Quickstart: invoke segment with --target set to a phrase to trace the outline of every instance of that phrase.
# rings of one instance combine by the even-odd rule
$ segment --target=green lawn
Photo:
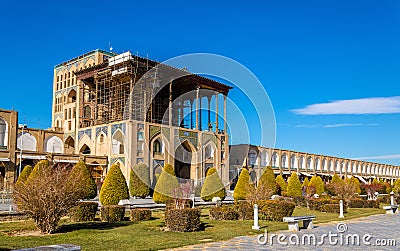
[[[64,220],[61,227],[60,232],[52,235],[38,236],[19,236],[35,228],[31,221],[21,222],[0,223],[0,250],[6,250],[56,244],[69,243],[80,245],[83,250],[153,250],[164,249],[196,244],[213,241],[227,240],[236,236],[249,235],[257,234],[259,232],[251,230],[252,221],[218,221],[208,220],[208,209],[202,209],[202,221],[204,225],[204,230],[192,233],[177,233],[164,231],[163,212],[159,211],[153,212],[154,219],[150,221],[137,223],[126,222],[110,224],[101,222],[75,223],[70,223]],[[296,208],[293,215],[316,215],[316,224],[339,220],[337,214],[324,213],[314,211],[304,208]],[[371,215],[384,213],[382,209],[349,209],[347,214],[345,214],[346,219],[352,219]],[[267,228],[269,232],[274,231],[287,229],[287,224],[280,222],[272,222],[262,221],[259,225],[263,228]]]

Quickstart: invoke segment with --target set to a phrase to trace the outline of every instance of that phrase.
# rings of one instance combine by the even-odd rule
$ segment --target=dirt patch
[[[23,231],[11,231],[6,233],[6,235],[11,236],[43,236],[47,235],[42,233],[38,230],[25,230]]]

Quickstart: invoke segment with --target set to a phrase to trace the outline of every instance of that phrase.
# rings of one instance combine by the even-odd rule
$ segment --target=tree
[[[397,179],[394,183],[393,187],[393,191],[398,194],[399,192],[400,194],[400,179]]]
[[[287,184],[283,177],[281,176],[283,175],[278,175],[276,178],[276,183],[279,188],[280,191],[283,192],[287,192]]]
[[[277,189],[276,185],[275,176],[272,167],[267,167],[266,169],[261,176],[258,182],[258,185],[256,189],[256,192],[260,200],[262,200],[269,199],[272,195],[276,193]]]
[[[59,164],[52,166],[48,161],[44,160],[36,164],[26,182],[15,187],[13,195],[15,202],[20,210],[24,212],[33,219],[36,226],[42,233],[52,233],[57,230],[60,219],[67,214],[70,209],[77,205],[79,199],[85,198],[86,192],[82,185],[83,177],[78,175],[74,176],[70,176],[70,170],[64,166]]]
[[[126,180],[118,164],[113,164],[108,172],[106,176],[100,192],[100,201],[103,206],[108,205],[118,205],[120,200],[129,199],[129,192]]]
[[[180,186],[177,178],[176,178],[173,166],[167,163],[164,167],[162,172],[157,181],[154,191],[153,195],[153,199],[157,204],[165,203],[169,200],[170,200],[177,195],[177,191],[180,190]]]
[[[33,169],[33,167],[29,165],[25,166],[23,170],[19,176],[15,184],[15,186],[18,186],[25,183],[30,175]]]
[[[253,184],[252,186],[251,181],[249,173],[247,169],[246,168],[242,168],[239,178],[234,190],[233,196],[235,200],[246,200],[248,196],[254,189]]]
[[[210,168],[207,173],[204,183],[201,190],[201,198],[205,201],[211,201],[214,197],[218,197],[222,199],[221,200],[225,199],[226,195],[226,191],[224,186],[220,178],[216,169],[214,168]]]
[[[143,163],[139,163],[139,164],[134,166],[131,171],[130,174],[130,180],[129,185],[130,195],[133,196],[144,198],[150,194],[150,180],[149,169],[147,165]]]
[[[320,195],[325,191],[325,187],[324,183],[321,178],[322,177],[317,176],[313,176],[310,181],[309,186],[311,186],[315,187],[315,193],[319,195]]]
[[[303,182],[302,187],[306,187],[306,189],[309,185],[309,179],[306,177]]]
[[[354,193],[361,194],[361,190],[359,180],[357,178],[353,177],[346,179],[346,182],[349,182],[354,188]]]
[[[86,191],[86,194],[85,199],[92,199],[96,197],[97,193],[97,186],[89,170],[86,165],[83,161],[79,161],[74,167],[71,172],[71,176],[83,177],[82,178],[82,182],[81,184]],[[74,178],[73,177],[72,182],[76,179]]]
[[[302,185],[296,173],[292,173],[288,181],[287,192],[288,192],[288,196],[302,196]]]

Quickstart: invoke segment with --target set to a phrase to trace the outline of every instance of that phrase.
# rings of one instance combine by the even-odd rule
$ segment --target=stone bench
[[[398,205],[391,205],[389,206],[385,206],[382,208],[386,210],[386,214],[397,214],[398,212]]]
[[[32,248],[28,248],[24,249],[14,250],[15,251],[80,251],[82,247],[71,244],[59,244],[57,245],[43,246]]]
[[[302,221],[303,223],[303,227],[307,229],[312,229],[314,228],[312,220],[313,221],[316,217],[314,216],[295,216],[291,217],[285,217],[283,218],[283,222],[287,222],[288,224],[288,229],[291,231],[299,231],[299,222]]]

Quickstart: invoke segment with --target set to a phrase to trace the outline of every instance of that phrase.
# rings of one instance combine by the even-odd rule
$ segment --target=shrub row
[[[103,206],[100,211],[101,213],[101,221],[106,222],[113,222],[122,221],[124,220],[125,212],[125,206],[113,205],[105,205],[107,206]]]
[[[324,204],[322,210],[324,212],[331,213],[335,213],[339,214],[340,212],[340,204]]]
[[[165,215],[165,222],[168,229],[172,231],[183,232],[190,232],[198,230],[200,227],[200,216],[201,214],[199,209],[186,208],[184,209],[172,209],[166,210]]]
[[[210,208],[209,215],[210,213],[210,219],[213,220],[238,220],[239,216],[238,212],[232,207],[228,207],[225,206],[221,207],[216,207]]]
[[[77,206],[73,208],[69,211],[70,220],[73,222],[95,221],[95,217],[98,207],[98,203],[96,202],[79,202]]]
[[[282,221],[284,217],[291,217],[295,208],[295,203],[286,201],[285,201],[263,200],[258,202],[259,209],[261,213],[261,219],[272,221]]]
[[[380,203],[377,199],[376,201],[372,200],[355,199],[351,199],[347,204],[348,207],[351,208],[379,208]]]
[[[297,196],[293,197],[290,197],[291,201],[294,203],[295,203],[296,206],[300,206],[305,207],[307,205],[306,200],[306,198],[302,196]]]
[[[309,209],[312,210],[320,211],[324,211],[324,205],[327,204],[338,204],[339,206],[339,200],[330,199],[326,199],[325,198],[321,199],[312,199],[308,201]]]
[[[151,219],[151,211],[150,209],[146,209],[136,208],[137,209],[132,209],[130,212],[130,221],[136,222],[141,221],[146,221]]]
[[[289,217],[292,215],[295,208],[295,203],[290,201],[280,200],[261,200],[257,202],[257,204],[259,209],[260,219],[272,221],[282,221],[284,217]],[[236,201],[234,207],[220,207],[210,209],[210,219],[217,220],[252,220],[254,216],[254,209],[252,204],[246,201]]]

